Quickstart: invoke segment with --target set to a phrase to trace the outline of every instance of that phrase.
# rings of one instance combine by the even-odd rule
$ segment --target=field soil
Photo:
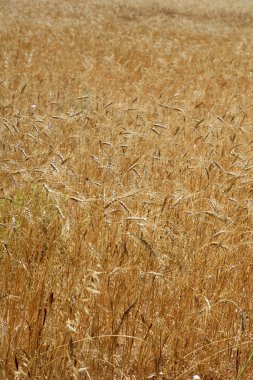
[[[253,379],[253,57],[253,1],[205,1],[39,0],[0,0],[0,338],[0,379],[9,379],[166,380],[245,380]]]

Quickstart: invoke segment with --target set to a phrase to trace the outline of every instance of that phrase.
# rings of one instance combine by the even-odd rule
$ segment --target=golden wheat
[[[81,0],[41,1],[20,0],[1,4],[0,23],[1,50],[0,55],[0,254],[0,378],[5,379],[200,379],[205,380],[253,378],[252,357],[253,284],[252,255],[253,150],[252,125],[253,43],[251,39],[253,8],[249,1],[163,1]]]

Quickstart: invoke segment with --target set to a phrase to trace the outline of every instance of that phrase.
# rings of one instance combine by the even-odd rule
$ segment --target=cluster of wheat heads
[[[160,2],[156,4],[88,1],[74,0],[33,2],[28,0],[4,3],[0,17],[0,267],[0,377],[4,379],[152,379],[169,380],[199,378],[208,380],[252,378],[252,313],[253,155],[252,120],[253,48],[250,16],[236,6],[228,8],[224,5],[213,9],[197,8]]]

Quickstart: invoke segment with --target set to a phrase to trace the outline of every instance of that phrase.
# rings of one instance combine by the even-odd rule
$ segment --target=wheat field
[[[0,275],[0,379],[164,380],[249,380],[253,378],[253,149],[253,4],[249,1],[172,1],[74,0],[2,1],[0,9]]]

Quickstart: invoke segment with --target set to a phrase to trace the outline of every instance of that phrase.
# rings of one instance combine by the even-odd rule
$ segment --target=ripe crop
[[[0,18],[0,286],[0,377],[4,379],[150,379],[169,380],[198,378],[209,380],[252,379],[253,259],[253,110],[252,95],[253,75],[252,6],[248,1],[180,2],[150,1],[42,0],[38,2],[22,0],[3,3]]]

